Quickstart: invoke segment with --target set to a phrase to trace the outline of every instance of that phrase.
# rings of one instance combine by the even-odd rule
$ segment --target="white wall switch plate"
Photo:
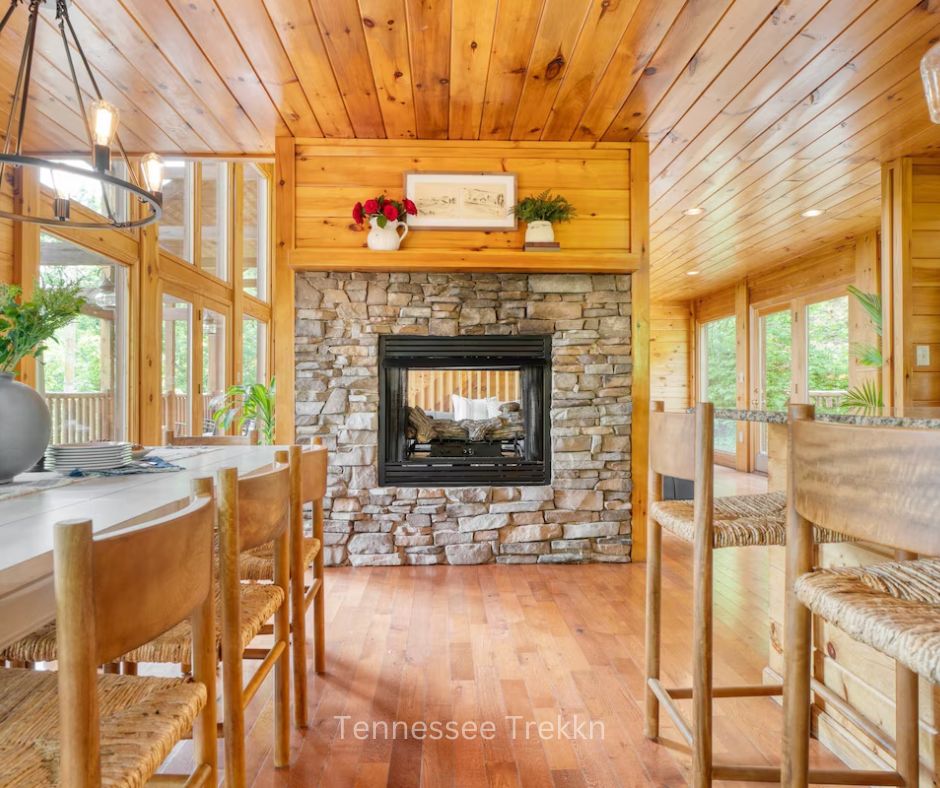
[[[916,345],[916,366],[930,366],[930,345]]]

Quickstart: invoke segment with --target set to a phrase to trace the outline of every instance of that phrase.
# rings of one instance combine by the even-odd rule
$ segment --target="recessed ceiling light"
[[[813,208],[803,211],[801,215],[806,218],[814,218],[820,216],[825,212],[821,209]]]
[[[699,275],[700,272],[697,270],[691,270],[686,272],[687,277],[688,276],[695,276]]]
[[[705,212],[703,208],[699,207],[693,207],[687,209],[683,211],[684,215],[689,216],[697,216],[701,215]]]

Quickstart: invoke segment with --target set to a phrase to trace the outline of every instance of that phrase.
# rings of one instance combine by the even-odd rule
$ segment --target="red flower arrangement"
[[[405,198],[401,201],[387,199],[383,194],[376,198],[369,199],[364,202],[356,202],[351,215],[357,224],[361,225],[373,218],[377,218],[378,227],[384,228],[389,221],[405,221],[407,215],[417,215],[417,208],[411,200]]]

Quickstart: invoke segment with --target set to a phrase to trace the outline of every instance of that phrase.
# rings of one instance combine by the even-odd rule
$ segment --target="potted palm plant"
[[[234,423],[240,432],[247,428],[257,429],[262,444],[269,445],[274,444],[275,430],[275,417],[274,412],[276,397],[275,379],[272,377],[270,384],[257,383],[233,385],[222,395],[212,402],[213,419],[220,429],[226,430]]]
[[[9,483],[14,476],[32,467],[43,455],[49,440],[51,423],[48,409],[42,396],[32,388],[14,380],[15,370],[24,358],[39,356],[56,332],[77,317],[85,303],[78,283],[37,287],[31,300],[23,300],[21,287],[0,283],[0,437],[0,484]]]
[[[552,195],[548,189],[537,195],[525,197],[511,209],[517,218],[527,224],[525,239],[525,244],[549,244],[554,243],[554,235],[553,224],[561,222],[568,222],[575,214],[575,208],[561,195]]]

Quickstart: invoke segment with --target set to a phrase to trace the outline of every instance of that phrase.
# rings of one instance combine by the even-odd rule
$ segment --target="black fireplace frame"
[[[379,403],[378,480],[380,486],[432,487],[451,486],[548,485],[551,480],[551,453],[552,336],[548,335],[477,336],[435,337],[411,335],[384,335],[379,337]],[[407,418],[404,400],[404,383],[406,370],[417,368],[442,369],[518,369],[523,377],[523,404],[526,457],[428,457],[404,459],[400,441],[404,440],[403,420]]]

